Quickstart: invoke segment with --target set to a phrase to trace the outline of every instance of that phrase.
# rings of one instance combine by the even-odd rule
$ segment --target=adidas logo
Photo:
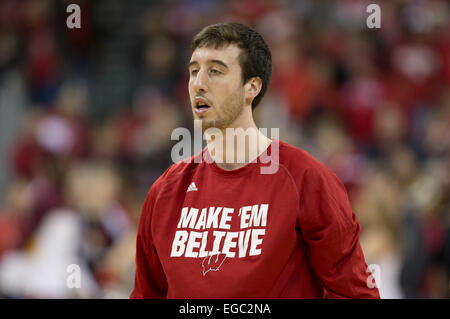
[[[198,191],[198,190],[194,182],[192,182],[189,186],[187,190],[187,192],[194,191]]]

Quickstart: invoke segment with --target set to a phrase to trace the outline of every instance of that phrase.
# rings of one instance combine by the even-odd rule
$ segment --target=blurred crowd
[[[172,130],[177,127],[193,128],[187,89],[191,37],[206,25],[226,21],[236,21],[250,25],[262,34],[272,51],[273,71],[269,91],[255,112],[256,124],[262,128],[280,128],[280,139],[306,150],[337,174],[346,185],[353,209],[363,229],[360,240],[368,264],[380,265],[380,272],[375,275],[383,298],[450,298],[450,4],[445,0],[373,1],[381,6],[381,29],[369,29],[366,25],[368,0],[321,1],[191,0],[150,1],[88,0],[1,0],[0,6],[0,135],[7,137],[0,140],[0,298],[127,298],[133,287],[136,228],[144,198],[150,186],[171,164]],[[66,28],[66,6],[75,2],[81,7],[81,29]],[[67,283],[72,263],[81,268],[81,288],[69,289]]]

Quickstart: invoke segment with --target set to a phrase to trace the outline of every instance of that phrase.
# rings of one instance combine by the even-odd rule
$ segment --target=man
[[[327,296],[334,298],[379,298],[379,293],[371,281],[359,242],[360,227],[351,209],[344,186],[335,175],[304,151],[275,139],[269,139],[260,132],[253,121],[252,112],[261,100],[267,89],[271,74],[271,54],[262,37],[252,29],[236,22],[207,26],[192,40],[192,55],[189,65],[189,92],[194,119],[201,122],[207,141],[207,147],[189,160],[174,164],[152,185],[142,209],[137,238],[135,286],[130,298],[320,298]],[[228,143],[242,133],[252,137],[246,145]],[[264,159],[270,158],[269,165],[276,164],[276,168],[263,173]],[[235,135],[227,134],[227,130],[234,129]]]

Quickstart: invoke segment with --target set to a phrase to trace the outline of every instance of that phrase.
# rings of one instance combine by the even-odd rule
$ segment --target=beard
[[[202,120],[202,130],[204,131],[210,128],[224,129],[231,126],[232,123],[240,116],[243,111],[244,107],[244,92],[242,88],[238,88],[232,93],[226,101],[217,107],[213,108],[214,113],[210,115],[211,117],[210,119],[206,115],[205,118],[196,118]]]

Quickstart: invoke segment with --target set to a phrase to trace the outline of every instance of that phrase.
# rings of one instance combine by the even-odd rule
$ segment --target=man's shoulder
[[[342,184],[338,177],[335,173],[306,151],[300,148],[281,142],[280,145],[280,166],[285,169],[297,185],[299,187],[306,181],[310,184],[334,184],[342,186]]]
[[[317,159],[314,157],[307,151],[301,148],[292,145],[282,141],[279,141],[279,148],[280,156],[279,161],[280,165],[285,167],[289,171],[296,174],[302,173],[307,170],[314,171],[318,172],[329,171],[329,169]]]
[[[150,191],[159,191],[167,185],[172,183],[178,179],[187,175],[188,174],[193,174],[199,166],[200,162],[195,159],[203,153],[201,152],[199,153],[191,156],[191,157],[181,161],[174,163],[168,167],[162,175],[155,181],[151,187]]]

